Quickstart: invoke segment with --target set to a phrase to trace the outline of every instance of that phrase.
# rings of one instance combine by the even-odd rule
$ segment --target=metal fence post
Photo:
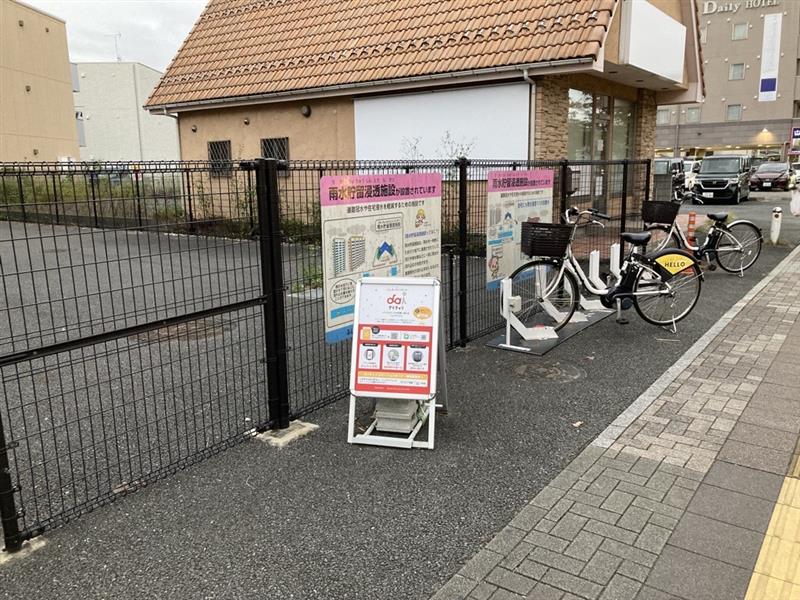
[[[459,292],[459,340],[458,344],[462,347],[466,346],[468,337],[467,318],[468,305],[467,286],[468,269],[467,258],[468,214],[467,190],[469,162],[466,157],[459,157],[456,163],[459,171]]]
[[[97,228],[99,227],[99,223],[97,209],[97,203],[95,187],[94,175],[94,171],[90,171],[88,177],[90,185],[92,203],[92,207],[94,227]]]
[[[651,176],[651,160],[647,158],[645,168],[645,176],[644,201],[650,200],[650,196],[651,182],[650,184]]]
[[[622,167],[623,171],[622,176],[622,181],[620,219],[620,237],[619,241],[621,250],[624,250],[624,242],[621,237],[626,228],[628,184],[628,180],[629,160],[625,158],[622,162]],[[621,251],[619,257],[620,268],[624,260],[624,252]]]
[[[22,178],[21,174],[17,174],[17,181],[19,193],[20,203],[23,221],[27,220],[25,202],[24,188],[22,182]]]
[[[569,169],[569,163],[567,159],[563,159],[560,163],[560,181],[559,185],[560,197],[560,208],[559,215],[563,215],[567,208],[568,192],[567,185],[568,187]]]
[[[0,529],[2,529],[6,552],[15,552],[21,548],[22,540],[19,529],[18,515],[14,500],[14,488],[11,479],[8,457],[8,450],[3,425],[2,417],[0,414]]]
[[[138,170],[134,170],[134,184],[136,207],[138,228],[142,228],[141,196],[139,182],[139,175]]]
[[[60,224],[60,216],[58,202],[58,196],[56,182],[56,175],[54,174],[52,175],[53,195],[53,203],[55,210],[56,224]]]
[[[264,307],[265,347],[266,353],[269,419],[272,427],[281,429],[289,427],[289,399],[287,353],[283,273],[282,246],[279,211],[278,174],[278,161],[274,159],[260,159],[255,160],[258,224],[262,285],[262,292],[267,301]]]

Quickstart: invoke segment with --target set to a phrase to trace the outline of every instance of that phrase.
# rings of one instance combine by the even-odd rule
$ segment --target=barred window
[[[264,158],[272,158],[287,161],[289,160],[289,137],[284,137],[282,138],[269,138],[261,139],[261,156]]]
[[[208,142],[208,156],[211,163],[211,174],[217,176],[229,176],[232,170],[231,145],[230,139],[222,141],[214,141]]]
[[[261,150],[261,156],[264,158],[273,158],[278,160],[287,161],[289,160],[289,139],[287,136],[282,138],[265,138],[260,140]],[[288,169],[286,170],[279,170],[278,172],[280,176],[288,176]]]

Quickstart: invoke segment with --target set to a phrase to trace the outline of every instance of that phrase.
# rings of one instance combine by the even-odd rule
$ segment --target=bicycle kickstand
[[[676,323],[673,315],[672,323],[670,327],[663,326],[664,329],[675,335],[677,334],[677,328]]]
[[[630,324],[627,318],[623,317],[622,312],[622,300],[618,298],[616,301],[617,316],[616,317],[616,323],[621,325]]]

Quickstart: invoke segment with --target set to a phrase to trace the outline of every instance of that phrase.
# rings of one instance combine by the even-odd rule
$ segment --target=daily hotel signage
[[[729,1],[727,2],[715,0],[706,0],[703,4],[703,15],[707,15],[717,13],[735,13],[742,9],[755,9],[773,7],[780,5],[780,0],[746,0],[737,2]]]

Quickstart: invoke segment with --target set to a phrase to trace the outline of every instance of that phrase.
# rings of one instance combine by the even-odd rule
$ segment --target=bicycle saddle
[[[728,213],[726,212],[720,212],[718,213],[709,213],[707,214],[708,218],[709,218],[717,222],[721,222],[726,221],[728,217]]]
[[[649,241],[651,237],[651,232],[639,232],[635,233],[631,232],[623,232],[621,235],[622,240],[631,244],[635,246],[642,246],[646,245]]]

